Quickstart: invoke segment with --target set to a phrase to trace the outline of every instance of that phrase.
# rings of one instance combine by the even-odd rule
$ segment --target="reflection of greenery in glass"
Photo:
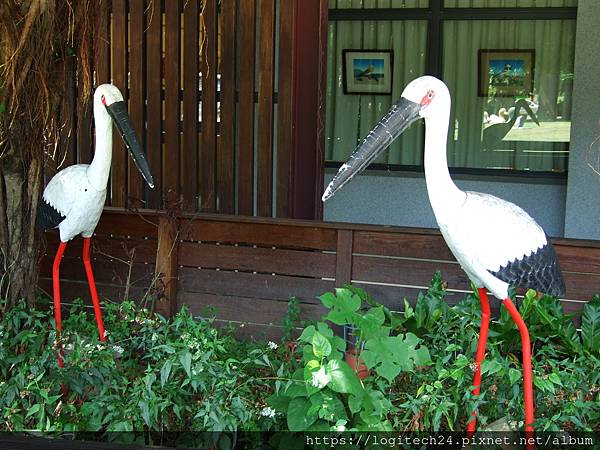
[[[565,171],[567,166],[570,135],[570,120],[575,31],[575,20],[506,21],[446,21],[444,28],[444,43],[443,79],[449,86],[453,99],[450,136],[448,155],[449,164],[454,167],[491,168],[548,171]],[[504,49],[508,52],[531,48],[536,52],[531,71],[533,78],[533,92],[520,88],[523,76],[528,70],[518,58],[499,56],[489,58],[488,97],[477,97],[478,73],[478,53],[479,49]],[[524,102],[529,106],[530,112],[523,106]]]

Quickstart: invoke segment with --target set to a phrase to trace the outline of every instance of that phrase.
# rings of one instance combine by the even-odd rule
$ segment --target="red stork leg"
[[[83,237],[83,261],[85,268],[88,282],[93,304],[96,319],[100,341],[104,342],[106,341],[105,332],[98,296],[90,259],[90,247],[91,239]]]
[[[525,412],[525,429],[528,439],[534,430],[533,426],[534,418],[534,405],[533,392],[532,375],[531,352],[531,347],[529,335],[527,327],[520,314],[510,298],[506,298],[503,302],[520,331],[522,343],[523,373]]]
[[[64,365],[62,354],[62,345],[60,341],[60,336],[62,329],[61,304],[60,289],[60,280],[59,271],[60,265],[67,243],[65,242],[61,242],[57,250],[53,264],[53,290],[54,312],[56,327],[56,337],[57,345],[59,348],[59,352],[58,361],[59,367],[63,367]]]
[[[490,307],[486,289],[484,288],[478,288],[478,292],[482,311],[479,337],[475,363],[476,365],[473,382],[473,395],[477,397],[480,393],[481,377],[481,364],[484,360],[490,319]],[[476,431],[476,411],[472,411],[472,420],[467,424],[467,432],[469,436]]]

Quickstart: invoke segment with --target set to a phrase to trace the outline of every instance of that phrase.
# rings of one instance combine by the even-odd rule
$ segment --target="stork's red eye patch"
[[[435,92],[433,90],[429,90],[426,95],[422,98],[421,102],[420,102],[422,106],[426,106],[429,105],[435,96]]]
[[[107,106],[105,97],[103,94],[101,97],[102,104],[105,106]]]

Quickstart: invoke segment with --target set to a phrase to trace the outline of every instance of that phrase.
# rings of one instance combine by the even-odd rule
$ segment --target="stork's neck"
[[[93,159],[87,171],[88,180],[93,187],[97,190],[105,190],[107,186],[111,165],[112,153],[112,121],[104,105],[100,102],[95,100],[94,105],[95,141],[95,151]]]
[[[442,222],[461,206],[467,195],[456,186],[450,176],[447,161],[447,139],[449,119],[449,105],[447,111],[439,110],[432,116],[425,119],[425,141],[424,164],[427,189],[430,202],[438,223]]]

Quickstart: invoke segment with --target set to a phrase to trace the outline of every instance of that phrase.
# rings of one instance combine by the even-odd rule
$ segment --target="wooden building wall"
[[[120,138],[115,135],[111,175],[107,205],[120,208],[142,208],[177,211],[287,217],[321,218],[315,194],[322,185],[322,127],[316,126],[322,115],[324,69],[318,62],[325,56],[313,46],[325,45],[327,0],[99,0],[92,55],[96,85],[112,82],[122,91],[134,126],[146,151],[156,188],[148,189],[125,150]],[[46,168],[46,180],[63,167],[76,163],[89,163],[93,155],[93,122],[91,100],[83,100],[78,84],[78,61],[69,61],[72,68],[71,90],[65,95],[60,118],[64,132],[58,149],[53,149]],[[298,206],[295,195],[310,199],[309,203]],[[312,39],[301,38],[300,31]]]

